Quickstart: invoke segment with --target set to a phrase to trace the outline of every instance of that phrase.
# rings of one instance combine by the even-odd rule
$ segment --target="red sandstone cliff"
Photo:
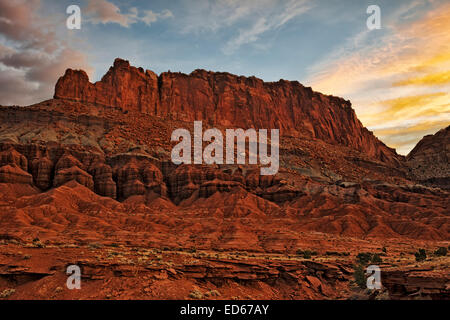
[[[259,78],[238,76],[227,73],[219,73],[197,70],[188,75],[180,73],[165,72],[158,76],[151,71],[131,66],[127,60],[115,59],[114,64],[98,83],[90,83],[85,71],[68,69],[65,74],[57,81],[54,98],[68,99],[120,108],[125,111],[138,112],[185,121],[204,120],[210,125],[217,125],[247,128],[251,127],[262,128],[279,128],[282,134],[287,135],[317,138],[333,144],[341,144],[363,152],[384,162],[397,164],[399,157],[393,149],[389,148],[381,142],[358,121],[350,102],[338,97],[324,95],[302,85],[296,81],[264,82]]]

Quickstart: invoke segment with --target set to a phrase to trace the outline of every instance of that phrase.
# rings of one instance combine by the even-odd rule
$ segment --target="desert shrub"
[[[375,253],[372,255],[371,262],[372,263],[377,264],[382,263],[382,259],[379,254]]]
[[[211,296],[219,297],[221,295],[219,291],[215,290],[211,290],[209,293],[210,297]]]
[[[39,238],[34,238],[33,241],[33,246],[37,248],[44,248],[45,246],[40,240]]]
[[[317,252],[315,251],[308,250],[304,250],[304,251],[300,249],[299,248],[296,252],[297,255],[302,256],[304,257],[302,258],[309,259],[313,256],[317,255]]]
[[[437,256],[446,256],[448,251],[447,248],[443,247],[440,247],[433,253]]]
[[[103,247],[102,244],[94,242],[95,243],[89,243],[88,246],[90,249],[98,249]]]
[[[311,257],[311,251],[309,250],[305,250],[303,253],[303,257],[306,259],[310,259]]]
[[[364,268],[361,264],[358,264],[354,266],[354,271],[353,275],[355,283],[362,289],[365,289],[367,285],[367,282],[365,273]]]
[[[367,252],[360,252],[362,253],[358,253],[358,255],[356,257],[358,263],[364,266],[365,265],[366,265],[370,262],[372,258],[372,254]]]
[[[0,298],[7,298],[13,294],[15,293],[15,289],[7,289],[3,290],[0,294]]]
[[[416,261],[418,261],[418,262],[426,260],[427,256],[425,249],[419,249],[417,253],[416,251],[415,255],[414,253]]]
[[[189,296],[190,298],[198,300],[203,298],[203,295],[200,291],[196,290],[195,290],[191,292],[190,291]]]
[[[348,252],[339,252],[331,251],[327,251],[325,254],[328,256],[348,256],[351,254]]]

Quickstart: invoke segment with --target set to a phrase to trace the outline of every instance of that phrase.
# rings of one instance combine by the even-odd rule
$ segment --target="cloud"
[[[446,84],[450,83],[450,71],[444,71],[446,72],[441,72],[428,74],[424,76],[407,79],[395,82],[393,85],[396,86],[419,85],[425,85],[430,86]]]
[[[165,9],[160,13],[156,13],[151,10],[144,10],[143,16],[138,19],[148,25],[150,25],[155,22],[156,22],[161,19],[165,19],[172,18],[174,17],[173,13],[169,10]]]
[[[185,15],[181,18],[180,25],[182,26],[181,33],[191,33],[214,32],[232,25],[248,18],[255,14],[259,14],[273,7],[275,1],[269,0],[262,0],[258,1],[250,0],[219,0],[215,1],[207,0],[185,1],[183,9]]]
[[[197,34],[223,32],[228,33],[224,46],[221,48],[223,53],[228,54],[232,54],[243,45],[256,42],[261,39],[264,33],[280,28],[293,19],[307,12],[313,5],[306,0],[223,0],[198,0],[194,1],[186,1],[183,10],[185,14],[177,22],[177,27],[181,27],[180,32],[184,34],[191,33]]]
[[[158,20],[163,19],[173,18],[172,12],[166,9],[160,13],[156,13],[151,10],[144,10],[142,15],[136,7],[131,7],[128,11],[128,13],[122,13],[119,7],[112,3],[106,0],[89,0],[86,8],[84,12],[86,13],[88,22],[95,24],[102,24],[115,23],[127,28],[131,25],[140,22],[150,25]]]
[[[105,0],[89,0],[88,4],[84,12],[90,17],[88,21],[94,24],[98,24],[100,23],[104,24],[111,23],[116,23],[121,25],[124,27],[128,27],[132,23],[136,23],[136,12],[132,11],[128,14],[121,13],[119,8],[114,4]]]
[[[408,149],[397,140],[402,136],[402,130],[406,131],[411,127],[422,123],[429,128],[409,133],[407,140],[414,138],[416,142],[422,138],[421,133],[434,130],[437,125],[449,124],[448,107],[450,84],[450,6],[448,2],[436,0],[431,2],[425,8],[426,2],[416,2],[411,6],[402,7],[391,15],[385,14],[381,30],[373,31],[363,30],[347,40],[345,44],[334,50],[329,56],[310,68],[310,75],[305,82],[316,90],[336,95],[340,95],[351,99],[361,121],[388,144],[393,147],[401,145],[401,152],[407,153]],[[400,128],[391,136],[385,136],[386,131],[379,131],[380,123],[383,128]],[[414,147],[409,142],[407,147]]]
[[[6,105],[11,104],[25,105],[35,103],[52,97],[54,86],[59,76],[63,74],[67,67],[85,69],[88,73],[92,73],[85,54],[69,45],[65,40],[63,35],[57,35],[54,31],[59,23],[64,26],[65,21],[55,17],[44,19],[38,14],[41,7],[40,1],[0,0],[0,104]]]
[[[5,39],[12,41],[20,42],[22,47],[40,49],[50,52],[55,49],[54,40],[53,42],[55,34],[47,29],[36,27],[37,26],[45,26],[45,21],[34,13],[40,8],[40,0],[32,0],[28,1],[22,0],[13,0],[9,1],[5,0],[0,0],[0,34],[4,36]]]
[[[386,119],[400,119],[400,121],[404,121],[404,119],[412,119],[427,116],[435,116],[449,111],[448,105],[444,104],[445,101],[449,101],[450,95],[444,92],[438,92],[434,93],[418,95],[413,95],[380,101],[377,103],[385,108],[382,111],[377,113],[366,115],[372,120],[369,120],[369,125],[382,122]]]
[[[311,8],[310,4],[304,1],[288,1],[280,12],[270,13],[259,18],[251,25],[244,29],[239,30],[239,35],[229,40],[224,47],[222,51],[226,54],[232,54],[243,45],[258,41],[261,35],[270,30],[273,30],[281,27],[292,19],[306,12]]]

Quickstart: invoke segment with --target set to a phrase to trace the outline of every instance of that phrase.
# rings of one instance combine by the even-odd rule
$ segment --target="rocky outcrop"
[[[384,270],[381,274],[383,286],[387,288],[392,299],[431,299],[448,300],[450,297],[450,275],[446,272],[434,270],[430,267],[426,268],[405,270]]]
[[[55,97],[72,99],[85,102],[91,102],[102,105],[118,107],[125,111],[137,111],[145,113],[150,113],[156,109],[155,103],[159,100],[158,93],[158,76],[149,70],[145,71],[141,68],[137,68],[130,66],[128,62],[120,59],[116,59],[113,66],[104,76],[101,81],[94,84],[90,84],[87,74],[81,70],[74,70],[68,69],[63,77],[58,80],[55,92]]]
[[[28,166],[28,162],[25,156],[16,151],[14,148],[10,148],[6,150],[1,152],[0,153],[0,166],[10,164],[15,165],[25,171],[27,170]]]
[[[234,186],[239,185],[239,182],[233,181],[231,175],[213,166],[203,165],[186,165],[181,165],[169,175],[168,180],[170,193],[176,203],[177,203],[184,199],[188,198],[195,192],[200,192],[199,197],[207,197],[219,190],[229,190]]]
[[[411,170],[414,177],[424,183],[429,184],[443,188],[450,189],[450,126],[440,130],[436,134],[424,136],[407,156],[407,163]]]
[[[58,161],[55,166],[55,171],[57,172],[61,170],[67,169],[73,167],[77,166],[75,167],[83,168],[83,166],[81,162],[73,156],[70,154],[64,154]]]
[[[74,180],[92,190],[94,189],[94,183],[91,175],[81,169],[77,165],[69,168],[60,170],[56,172],[54,182],[55,187],[61,186],[67,182]]]
[[[32,174],[34,178],[34,182],[36,186],[42,190],[46,190],[51,187],[52,183],[53,164],[51,160],[47,157],[40,157],[42,158],[37,158],[33,160],[31,165],[32,167]]]
[[[94,182],[92,176],[81,168],[84,168],[83,164],[77,159],[69,153],[65,153],[57,162],[55,166],[55,175],[53,184],[55,188],[56,187],[60,186],[70,181],[74,180],[92,190],[94,190]]]
[[[23,170],[19,167],[13,164],[14,165],[7,165],[0,167],[0,183],[23,184],[32,184],[33,180],[32,176],[30,174]]]
[[[117,195],[119,199],[125,199],[134,195],[143,195],[150,191],[153,191],[165,197],[167,191],[161,171],[144,156],[123,154],[112,158],[110,161],[112,164],[114,177],[117,182]]]
[[[393,149],[387,147],[362,125],[351,106],[350,102],[341,98],[321,94],[295,81],[264,82],[259,78],[238,76],[226,73],[197,70],[188,75],[180,73],[165,72],[158,76],[151,71],[130,66],[129,62],[121,59],[115,59],[114,64],[99,82],[90,83],[85,71],[68,69],[56,84],[54,98],[67,99],[113,107],[128,111],[146,113],[151,115],[187,121],[204,119],[210,125],[244,128],[277,128],[285,135],[317,138],[333,144],[341,144],[363,152],[386,163],[397,163],[400,158]]]
[[[94,181],[94,190],[97,194],[115,199],[117,194],[117,189],[115,181],[112,178],[112,169],[109,165],[102,163],[95,163],[92,167],[90,171],[92,174]]]

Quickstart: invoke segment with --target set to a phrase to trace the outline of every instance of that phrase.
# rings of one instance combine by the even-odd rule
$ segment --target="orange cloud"
[[[445,71],[447,72],[442,72],[430,74],[420,77],[413,78],[396,82],[392,85],[396,86],[417,85],[424,85],[431,86],[445,84],[450,83],[450,71]]]
[[[442,117],[446,120],[445,114],[450,112],[450,104],[445,103],[449,101],[450,97],[446,92],[438,92],[436,93],[425,94],[419,95],[407,96],[391,99],[379,101],[376,104],[381,107],[381,111],[378,112],[366,113],[361,117],[362,121],[368,126],[376,127],[383,123],[385,127],[388,123],[392,127],[405,127],[404,123],[412,120],[422,118],[424,122],[428,118]]]
[[[436,55],[430,58],[420,62],[412,71],[421,72],[429,71],[435,69],[432,67],[443,65],[450,62],[450,52],[446,52],[448,53],[439,53]]]

